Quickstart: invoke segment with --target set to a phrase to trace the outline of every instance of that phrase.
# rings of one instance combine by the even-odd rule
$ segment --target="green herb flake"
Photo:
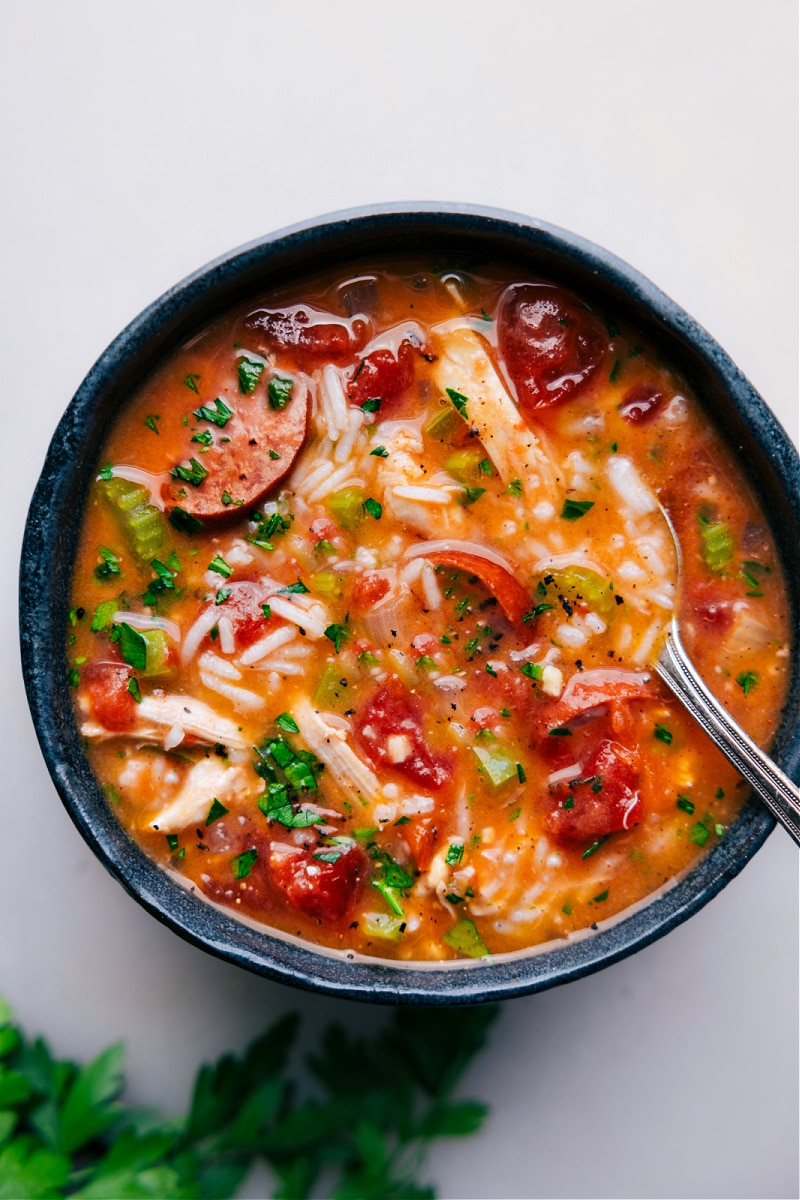
[[[239,359],[237,367],[240,394],[248,395],[253,393],[265,369],[265,363],[253,361],[244,356]]]
[[[716,799],[723,799],[725,794],[723,789],[720,787],[718,787],[715,793]]]
[[[278,594],[285,594],[289,595],[296,594],[307,594],[309,591],[308,587],[299,579],[294,583],[278,590]]]
[[[204,823],[206,828],[228,813],[230,811],[214,796]]]
[[[415,664],[418,669],[427,671],[438,670],[438,665],[433,658],[427,655],[422,655],[416,659],[416,664]]]
[[[107,547],[100,545],[97,552],[102,561],[99,565],[95,567],[94,573],[96,578],[103,581],[113,576],[117,576],[121,575],[121,570],[119,565],[121,560],[114,552]]]
[[[154,414],[148,414],[145,418],[143,424],[150,430],[159,436],[161,431],[158,428],[156,423],[162,419],[160,415]]]
[[[482,939],[474,922],[468,918],[464,918],[455,924],[448,932],[443,935],[443,941],[451,948],[462,955],[472,958],[485,957],[489,955],[489,951]]]
[[[451,388],[446,388],[446,393],[457,412],[466,420],[468,419],[467,408],[468,398],[461,393]]]
[[[190,536],[203,531],[203,524],[201,520],[181,507],[176,505],[169,514],[168,519],[169,523],[177,530]]]
[[[695,809],[695,805],[688,795],[681,794],[677,796],[676,807],[690,815],[694,813]]]
[[[208,565],[208,570],[212,571],[220,575],[224,578],[230,578],[234,572],[234,568],[229,565],[220,555],[216,555],[212,561]]]
[[[358,655],[357,662],[360,665],[369,667],[378,666],[380,661],[374,654],[369,651],[363,651]]]
[[[366,399],[361,407],[363,412],[370,413],[375,413],[380,410],[382,402],[381,398],[376,397]]]
[[[607,900],[609,895],[609,889],[605,889],[594,897],[593,896],[592,903],[601,903]]]
[[[113,624],[114,617],[118,610],[118,604],[116,600],[102,602],[98,605],[93,616],[90,628],[92,632],[101,632]]]
[[[213,445],[213,438],[211,433],[207,430],[198,431],[198,432],[191,437],[190,441],[194,443],[198,443],[206,447]]]
[[[382,506],[380,502],[370,497],[363,502],[363,508],[365,512],[376,520],[380,520],[382,516]]]
[[[724,835],[725,831],[725,827],[719,823],[714,824],[714,831],[717,837],[720,838]]]
[[[218,606],[224,603],[230,598],[232,591],[230,588],[221,588],[216,592],[215,602],[215,606]]]
[[[544,602],[531,607],[533,608],[523,617],[523,623],[536,619],[545,612],[554,608],[554,605]]]
[[[509,815],[509,822],[513,822],[517,820],[521,814],[521,807],[517,806]]]
[[[655,724],[654,737],[666,745],[671,745],[673,741],[673,735],[669,728],[662,724]]]
[[[98,473],[97,479],[108,482],[110,480],[114,477],[113,473],[114,469],[113,464],[109,463],[102,467]]]
[[[749,694],[749,692],[759,684],[760,679],[759,675],[755,672],[747,670],[740,673],[736,678],[736,682],[742,689],[746,698]]]
[[[168,847],[173,852],[177,850],[179,845],[179,837],[175,834],[168,834],[165,835]]]
[[[118,643],[123,660],[130,666],[138,670],[146,670],[147,650],[147,643],[142,634],[126,622],[119,622],[114,624],[110,635],[110,640]]]
[[[393,823],[395,827],[404,825],[410,823],[411,818],[404,815],[399,818]]]
[[[231,859],[231,866],[234,878],[238,880],[247,878],[251,872],[253,866],[258,858],[258,850],[254,847]]]
[[[529,662],[520,667],[520,672],[527,677],[537,681],[542,681],[544,670],[543,666]]]
[[[459,866],[462,862],[464,850],[464,845],[461,843],[451,843],[448,848],[445,858],[445,863],[450,866]]]
[[[370,456],[374,456],[382,458],[389,458],[389,452],[384,445],[379,445],[374,449],[370,452]]]
[[[572,730],[565,726],[561,726],[549,730],[549,736],[555,736],[560,737],[573,736]]]
[[[513,479],[508,485],[506,490],[508,494],[514,497],[519,498],[523,495],[523,487],[521,479]]]
[[[291,379],[272,376],[268,383],[268,400],[270,408],[279,411],[285,409],[292,397],[291,394],[294,387],[294,381]]]
[[[127,690],[137,704],[141,703],[142,697],[138,681],[135,676],[131,675],[128,679],[127,686]]]
[[[188,466],[184,464],[177,464],[170,472],[171,477],[176,480],[180,480],[189,484],[194,487],[199,487],[203,482],[207,476],[208,472],[197,459],[191,458]]]
[[[299,727],[289,712],[282,712],[275,720],[275,724],[280,728],[286,732],[293,733],[300,733]]]
[[[77,667],[73,666],[68,669],[67,673],[68,685],[74,688],[79,686],[80,682],[80,673]]]
[[[689,831],[689,837],[690,841],[699,846],[704,846],[710,835],[710,830],[701,822],[696,822]]]
[[[183,381],[184,386],[192,390],[195,394],[199,394],[199,390],[197,385],[201,378],[200,374],[191,373],[186,375]]]
[[[464,508],[474,503],[485,494],[486,489],[479,487],[472,487],[466,486],[459,499],[459,502]]]
[[[264,618],[267,620],[271,619],[272,613],[271,606],[267,603],[262,603],[261,607]]]
[[[525,783],[527,779],[526,773],[521,763],[516,764],[517,775],[520,783]]]
[[[574,796],[570,792],[566,797],[561,806],[565,810],[574,810]]]
[[[584,861],[593,855],[609,840],[610,835],[605,835],[591,844],[583,853],[581,857]]]
[[[195,418],[211,423],[220,428],[224,428],[233,415],[233,411],[225,402],[222,398],[217,398],[213,403],[213,407],[207,406],[202,406],[193,412]]]
[[[571,916],[573,911],[571,903],[567,901],[563,905],[561,910],[563,914],[567,916]]]
[[[560,518],[573,522],[581,518],[594,507],[594,501],[576,501],[568,498],[564,500]]]
[[[324,629],[324,636],[330,640],[334,645],[337,655],[344,641],[348,640],[350,635],[346,624],[332,623]]]

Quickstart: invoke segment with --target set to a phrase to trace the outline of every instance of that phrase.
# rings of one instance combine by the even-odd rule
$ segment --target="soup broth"
[[[707,683],[758,743],[768,745],[780,719],[789,655],[785,591],[768,526],[739,467],[680,375],[634,330],[555,284],[498,270],[442,270],[427,261],[396,261],[264,296],[220,319],[168,358],[127,405],[110,432],[84,514],[68,634],[76,717],[95,771],[123,825],[152,858],[210,900],[255,921],[318,945],[400,960],[453,960],[521,950],[592,927],[648,896],[724,838],[744,799],[743,782],[657,679],[652,669],[676,603],[688,649]],[[664,506],[677,530],[683,553],[681,596]]]

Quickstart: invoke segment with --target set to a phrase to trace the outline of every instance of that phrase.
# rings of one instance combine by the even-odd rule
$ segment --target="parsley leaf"
[[[291,394],[295,382],[291,379],[274,376],[268,381],[268,399],[270,408],[274,410],[283,410],[287,405],[291,399]]]
[[[251,394],[255,389],[265,369],[265,363],[252,361],[246,357],[241,357],[238,362],[237,367],[240,393],[246,395]]]
[[[567,498],[564,501],[561,513],[560,514],[561,518],[572,522],[578,520],[594,507],[594,501],[577,501]]]
[[[214,407],[202,406],[198,409],[193,411],[193,415],[199,420],[203,420],[213,424],[220,428],[224,428],[228,421],[232,418],[233,412],[221,398],[217,398],[214,402]]]

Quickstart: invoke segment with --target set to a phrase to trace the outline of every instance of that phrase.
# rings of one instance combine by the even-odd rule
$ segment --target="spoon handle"
[[[739,773],[751,786],[772,813],[800,847],[800,790],[750,738],[732,718],[726,709],[709,691],[692,664],[678,634],[674,620],[668,631],[665,643],[656,665],[657,673],[719,747]]]

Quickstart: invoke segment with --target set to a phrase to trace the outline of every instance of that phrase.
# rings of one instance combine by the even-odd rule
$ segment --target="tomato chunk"
[[[282,890],[293,905],[308,916],[326,921],[340,921],[352,908],[366,864],[364,852],[355,845],[320,846],[313,850],[286,843],[273,843],[270,852],[269,862],[272,881]],[[318,858],[318,854],[338,855],[333,862]]]
[[[250,313],[245,322],[246,329],[261,336],[269,349],[286,352],[300,365],[315,366],[321,360],[346,363],[363,344],[367,330],[364,322],[338,320],[331,314],[322,312],[304,304],[283,311],[264,309]]]
[[[440,788],[452,777],[452,765],[447,759],[432,752],[426,744],[423,733],[421,708],[398,682],[382,686],[362,707],[354,719],[357,742],[374,767],[393,769],[427,788]]]
[[[630,424],[646,424],[653,420],[663,407],[666,400],[666,396],[663,390],[655,384],[646,382],[635,384],[625,395],[620,406],[620,413]]]
[[[367,571],[358,576],[353,587],[352,604],[353,608],[360,612],[368,612],[386,596],[390,589],[390,580],[386,573],[379,571]]]
[[[251,644],[267,634],[271,630],[284,623],[282,619],[276,616],[265,617],[262,605],[266,603],[268,593],[260,583],[244,580],[224,583],[224,589],[230,591],[230,595],[222,604],[213,606],[218,617],[225,617],[230,620],[237,643],[242,648]]]
[[[409,341],[403,340],[396,356],[388,349],[377,350],[365,357],[355,368],[347,386],[348,399],[360,407],[369,399],[381,399],[380,414],[385,417],[414,381],[414,362],[415,352]]]
[[[436,550],[424,556],[431,560],[477,576],[490,593],[494,596],[501,608],[513,625],[521,625],[526,614],[531,610],[532,601],[529,593],[506,568],[481,556],[458,550]]]
[[[545,829],[560,843],[567,846],[587,845],[614,832],[631,829],[641,818],[642,805],[639,790],[638,762],[636,755],[616,741],[604,738],[584,765],[582,776],[573,783],[566,783],[559,786],[560,798],[545,820]]]
[[[404,829],[404,835],[410,853],[418,870],[423,872],[428,869],[439,846],[440,835],[433,817],[417,818],[413,819]]]
[[[579,393],[597,371],[607,351],[608,339],[602,326],[580,302],[562,289],[546,285],[512,285],[503,295],[497,320],[499,347],[517,391],[520,407],[529,410],[547,408]]]
[[[132,728],[136,721],[136,702],[128,690],[128,686],[132,673],[127,666],[108,663],[93,665],[87,668],[83,677],[92,714],[97,722],[111,732],[123,732]]]
[[[686,590],[685,598],[689,620],[696,626],[696,632],[702,635],[708,633],[723,636],[731,630],[734,620],[733,601],[724,595],[722,586],[715,581],[696,580]]]

